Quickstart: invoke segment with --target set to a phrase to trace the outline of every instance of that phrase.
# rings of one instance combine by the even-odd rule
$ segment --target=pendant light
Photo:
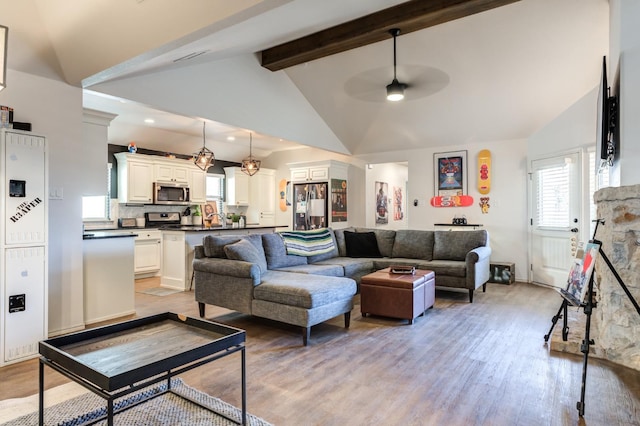
[[[203,146],[194,159],[194,162],[201,170],[206,171],[209,167],[214,165],[215,161],[215,157],[213,152],[206,147],[206,139],[205,132],[206,122],[203,122]]]
[[[394,28],[389,31],[393,38],[393,58],[394,76],[393,80],[390,84],[386,86],[387,94],[387,100],[392,101],[399,101],[404,99],[404,91],[407,87],[407,85],[398,81],[396,75],[396,37],[400,34],[400,29]]]
[[[252,153],[252,133],[250,133],[250,153],[248,157],[242,160],[241,171],[251,176],[252,176],[259,171],[261,165],[261,161],[253,158]]]

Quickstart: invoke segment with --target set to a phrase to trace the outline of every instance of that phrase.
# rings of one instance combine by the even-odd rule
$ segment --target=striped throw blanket
[[[319,230],[282,232],[279,233],[283,239],[286,249],[288,255],[310,256],[327,253],[334,250],[335,246],[329,229],[317,229]]]

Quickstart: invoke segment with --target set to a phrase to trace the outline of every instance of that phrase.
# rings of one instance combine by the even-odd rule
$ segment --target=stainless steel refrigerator
[[[292,193],[293,199],[293,230],[306,230],[324,228],[328,226],[328,206],[327,202],[329,194],[327,181],[318,183],[306,183],[294,184]]]

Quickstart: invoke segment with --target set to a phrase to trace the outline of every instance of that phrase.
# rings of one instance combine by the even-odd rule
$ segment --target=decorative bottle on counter
[[[244,216],[240,216],[239,223],[239,228],[245,228],[245,218]]]

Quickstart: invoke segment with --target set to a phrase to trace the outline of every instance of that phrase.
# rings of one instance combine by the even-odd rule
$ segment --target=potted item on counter
[[[232,228],[239,228],[239,225],[240,215],[236,214],[232,214]]]
[[[199,205],[195,205],[192,211],[192,224],[197,226],[201,226],[203,222],[202,215],[202,213]]]

